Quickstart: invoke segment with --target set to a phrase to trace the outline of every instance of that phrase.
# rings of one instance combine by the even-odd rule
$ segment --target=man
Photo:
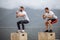
[[[45,13],[43,15],[43,19],[47,20],[45,22],[46,29],[45,32],[53,32],[52,31],[52,24],[57,23],[58,20],[56,19],[58,19],[56,15],[55,16],[54,12],[50,11],[48,7],[45,8]],[[49,28],[51,29],[48,31],[48,24],[50,27]]]
[[[27,14],[24,10],[24,7],[22,5],[16,13],[16,18],[19,18],[19,21],[17,22],[18,32],[26,32],[24,31],[25,27],[24,24],[30,23],[28,22],[30,21]],[[20,23],[22,26],[22,31],[21,28]]]

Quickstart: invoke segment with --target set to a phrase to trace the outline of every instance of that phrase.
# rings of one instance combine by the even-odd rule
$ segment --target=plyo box
[[[15,32],[11,33],[11,40],[27,40],[27,33],[26,32],[22,33],[18,33]]]
[[[38,40],[55,40],[55,33],[53,32],[39,32],[38,35]]]

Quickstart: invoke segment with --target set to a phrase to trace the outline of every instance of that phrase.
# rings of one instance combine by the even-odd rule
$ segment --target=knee
[[[19,24],[19,22],[16,23]]]
[[[48,22],[50,25],[51,21],[51,20],[49,20]]]
[[[48,24],[48,22],[45,22],[45,24]]]
[[[45,22],[45,25],[48,25],[48,22]]]

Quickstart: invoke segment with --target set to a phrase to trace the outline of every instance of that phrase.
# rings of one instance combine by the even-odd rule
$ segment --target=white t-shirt
[[[45,13],[45,16],[49,17],[47,16],[53,16],[52,19],[57,19],[57,16],[53,13],[55,12],[49,11],[49,13]],[[48,19],[49,19],[49,18],[48,17]]]
[[[20,15],[21,13],[25,15],[26,16],[20,17],[18,17],[18,20],[26,20],[30,21],[28,16],[26,12],[24,11],[20,12],[19,10],[17,11]]]

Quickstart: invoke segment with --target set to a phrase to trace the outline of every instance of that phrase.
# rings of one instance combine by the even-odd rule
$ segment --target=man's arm
[[[22,14],[22,13],[18,15],[21,17],[25,16],[25,14]]]
[[[43,19],[47,19],[46,18],[45,14],[42,15]]]
[[[20,17],[18,16],[18,12],[16,12],[16,18]]]
[[[19,14],[20,17],[24,17],[26,14],[25,10],[24,12]]]

